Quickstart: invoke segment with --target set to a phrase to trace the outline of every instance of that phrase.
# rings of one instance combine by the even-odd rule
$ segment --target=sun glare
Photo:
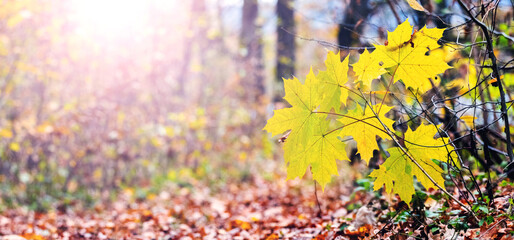
[[[129,34],[134,31],[144,27],[149,15],[149,1],[145,0],[72,0],[72,16],[76,22],[80,31],[83,33],[99,35],[109,37],[120,37]]]

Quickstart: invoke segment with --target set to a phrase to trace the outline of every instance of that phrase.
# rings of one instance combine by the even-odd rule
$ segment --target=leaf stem
[[[325,135],[327,135],[333,132],[343,128],[346,126],[348,126],[358,122],[362,122],[379,130],[387,134],[388,134],[387,132],[380,128],[372,124],[365,121],[366,120],[374,118],[379,118],[374,116],[372,117],[368,117],[361,119],[357,119],[357,118],[342,114],[333,113],[327,112],[311,112],[314,113],[318,113],[323,114],[334,115],[349,118],[355,120],[355,122],[352,122],[343,126],[336,128],[324,134]]]
[[[323,214],[322,211],[322,210],[319,199],[317,193],[317,184],[315,180],[314,182],[314,191],[317,204],[318,208],[318,217],[320,217],[321,218]]]
[[[395,76],[396,72],[399,67],[400,66],[397,66],[393,73],[390,81],[388,85],[386,90],[386,94],[384,96],[384,98],[383,98],[378,110],[377,114],[380,114],[380,112],[381,108],[384,103],[386,97],[389,92],[389,90],[391,86],[394,81]],[[378,115],[377,116],[378,119]]]

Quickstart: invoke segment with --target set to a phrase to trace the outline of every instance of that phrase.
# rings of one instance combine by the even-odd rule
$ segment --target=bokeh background
[[[466,20],[449,0],[421,1],[425,8],[441,18],[413,11],[405,1],[362,0],[356,1],[332,0],[198,0],[190,1],[168,0],[2,0],[0,4],[0,210],[24,204],[34,210],[46,210],[59,204],[89,207],[97,201],[111,201],[121,192],[128,192],[136,198],[145,198],[156,194],[169,183],[191,188],[199,181],[213,189],[224,187],[230,182],[251,181],[256,176],[277,181],[285,181],[285,167],[277,138],[272,138],[261,130],[274,109],[288,106],[280,99],[283,95],[282,77],[306,76],[311,66],[319,69],[328,50],[339,50],[338,46],[361,47],[383,42],[386,34],[407,17],[419,28],[426,24],[432,27],[457,26]],[[342,176],[340,182],[360,174],[358,170]],[[344,56],[351,52],[349,48],[341,48]],[[463,39],[473,36],[467,31],[468,35],[459,35]],[[466,32],[465,25],[456,30]]]

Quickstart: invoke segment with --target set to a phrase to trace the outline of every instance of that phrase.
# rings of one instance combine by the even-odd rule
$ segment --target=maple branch
[[[323,134],[323,136],[329,135],[330,134],[345,127],[347,125],[343,125],[343,126],[338,127]]]
[[[493,29],[486,26],[488,31],[494,34],[494,35],[501,36],[507,39],[507,40],[514,41],[514,37],[510,36],[504,32]],[[466,19],[467,19],[467,21],[459,25],[448,28],[448,30],[466,25],[466,23],[470,21],[475,21],[471,18],[470,20],[467,16],[460,14],[454,13],[452,14]],[[477,42],[480,43],[488,43],[485,41],[481,41],[483,42]],[[462,45],[460,44],[458,43],[458,45]]]
[[[486,82],[486,79],[484,78],[473,87],[469,89],[463,93],[452,97],[444,98],[430,102],[427,106],[425,111],[421,111],[421,112],[411,117],[411,118],[404,122],[400,123],[401,125],[406,124],[410,122],[424,114],[427,113],[428,109],[435,106],[439,103],[443,103],[449,100],[453,100],[458,99],[471,92],[477,89],[482,83]],[[470,108],[474,108],[476,106],[475,102],[472,103],[474,104],[470,106]],[[400,100],[396,100],[403,106],[403,104]],[[465,111],[468,109],[463,109],[460,111]],[[485,104],[488,102],[484,102],[481,104]],[[494,104],[497,102],[490,102]],[[514,100],[508,102],[514,102]],[[393,92],[391,94],[394,96]],[[404,109],[406,109],[405,106]],[[482,109],[482,110],[486,111],[483,109]]]
[[[450,137],[447,131],[442,130],[434,123],[435,121],[428,114],[427,116],[432,123],[432,124],[436,129],[441,138],[441,139],[448,154],[448,159],[447,163],[451,167],[450,160],[456,167],[456,165],[451,155],[452,151],[457,155],[458,160],[461,167],[465,165],[458,151],[456,151],[456,146]],[[468,194],[472,196],[475,201],[476,200],[471,190],[467,186],[464,182],[464,178],[461,171],[460,172],[460,168],[458,172],[460,176],[464,186]],[[465,201],[470,205],[471,205],[467,198],[467,194],[463,193],[460,188],[457,188],[461,196],[465,196]],[[436,88],[436,95],[440,98],[444,98],[440,91]],[[450,111],[446,112],[453,115],[451,123],[455,118],[460,119],[460,118]],[[444,137],[442,137],[442,131],[449,138],[448,143],[446,143]],[[448,169],[448,174],[454,183],[455,183],[454,179],[450,173],[450,167]],[[424,112],[425,111],[421,103],[417,98],[415,98],[418,103]],[[474,182],[477,189],[481,193],[478,183]],[[449,150],[447,145],[450,145],[455,149],[451,151]],[[434,89],[435,85],[431,79],[429,79]],[[470,169],[466,168],[469,171],[470,175],[473,175]],[[413,95],[414,95],[414,92],[410,91]],[[436,105],[434,102],[434,106]],[[448,127],[445,129],[449,129]]]
[[[398,23],[399,24],[401,24],[401,20],[391,0],[387,0],[387,4],[388,4],[390,8]]]
[[[498,118],[492,121],[492,122],[487,124],[487,125],[480,126],[480,125],[476,127],[480,127],[480,128],[472,130],[475,132],[479,132],[484,130],[495,124],[495,122],[499,121],[502,118]],[[469,134],[464,135],[460,137],[456,138],[453,139],[452,142],[455,142],[464,138],[473,135],[469,133]],[[465,130],[468,131],[470,130]]]
[[[358,122],[361,122],[373,127],[387,134],[389,133],[372,124],[365,121],[366,120],[375,118],[379,118],[377,117],[369,117],[361,119],[356,118],[351,116],[346,116],[348,115],[334,113],[328,112],[311,112],[314,113],[319,113],[323,114],[334,115],[349,118],[353,120],[355,120],[356,121],[336,128],[324,134],[325,135],[327,135],[336,131],[342,129],[347,126],[354,124]]]
[[[487,51],[488,55],[491,60],[492,65],[493,75],[497,80],[498,89],[500,93],[501,108],[502,114],[501,114],[505,124],[504,133],[506,134],[507,146],[507,151],[509,158],[510,162],[504,169],[509,168],[514,162],[514,156],[512,144],[511,140],[509,120],[507,113],[507,109],[505,97],[505,92],[503,88],[503,84],[500,79],[500,75],[496,57],[494,53],[491,36],[489,33],[490,31],[486,25],[475,17],[462,1],[463,0],[458,0],[459,4],[472,20],[474,22],[480,27],[486,39],[487,45],[486,43]]]
[[[417,160],[413,158],[410,154],[404,147],[400,145],[398,140],[394,137],[393,136],[393,141],[397,144],[402,152],[416,165],[431,182],[438,188],[446,194],[456,202],[463,208],[467,211],[472,214],[472,215],[478,223],[480,221],[479,220],[472,210],[470,209],[464,204],[457,199],[451,194],[448,192],[435,181],[426,171],[417,161]],[[385,124],[384,127],[386,127]],[[382,123],[380,120],[379,121]]]
[[[402,146],[394,133],[385,125],[374,111],[368,101],[366,101],[366,105],[370,106],[371,110],[377,118],[380,123],[383,127],[388,133],[389,135],[393,140],[399,147],[402,152],[412,161],[435,186],[446,194],[468,212],[474,217],[477,222],[479,222],[479,220],[472,210],[465,205],[465,204],[461,202],[448,192],[435,181],[426,171],[417,161],[414,157],[412,157],[408,151]]]
[[[450,144],[451,141],[450,140],[447,144],[443,136],[443,131],[436,125],[434,120],[429,116],[431,115],[427,115],[427,116],[432,124],[436,129],[441,138],[443,145],[448,153],[449,158],[451,159],[451,155],[447,145],[450,145],[454,147],[455,149],[455,145]],[[421,103],[418,98],[415,97],[415,93],[411,90],[409,90],[414,96],[416,101],[417,101],[423,111],[425,111]],[[462,165],[463,161],[457,151],[456,153],[460,164]],[[436,91],[436,94],[440,97],[443,95],[438,91]],[[445,131],[444,130],[445,135],[451,140],[448,133]],[[435,85],[434,85],[432,80],[430,80],[432,84],[432,85],[435,89]]]
[[[373,49],[375,49],[375,47],[354,47],[346,46],[335,44],[331,42],[323,40],[312,38],[302,36],[296,33],[291,32],[286,29],[281,29],[284,31],[296,37],[297,38],[302,40],[315,42],[323,46],[330,47],[336,49],[358,50]]]
[[[398,71],[399,66],[399,64],[394,71],[392,75],[392,77],[386,89],[386,93],[383,98],[377,114],[380,114],[380,111],[383,104],[391,86],[394,81],[395,76],[397,69]],[[377,117],[378,119],[378,116]]]

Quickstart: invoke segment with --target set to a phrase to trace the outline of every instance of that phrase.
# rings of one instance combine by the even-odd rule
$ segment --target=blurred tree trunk
[[[337,38],[341,53],[341,59],[349,54],[349,50],[341,47],[348,47],[354,44],[359,42],[360,33],[362,32],[362,26],[361,22],[366,20],[371,11],[368,6],[368,0],[350,0],[343,12],[342,22],[338,25],[338,33]],[[359,154],[359,158],[355,155],[356,151],[352,150],[351,164],[352,165],[361,160]],[[374,154],[374,157],[370,161],[370,168],[379,156]]]
[[[278,0],[276,5],[277,21],[277,51],[276,80],[282,83],[282,78],[289,78],[294,75],[295,65],[295,35],[294,37],[295,30],[295,26],[293,6],[294,0]]]
[[[181,97],[185,96],[186,86],[188,79],[190,73],[189,70],[191,63],[193,47],[195,41],[198,41],[198,38],[202,36],[205,37],[206,28],[201,26],[202,24],[206,25],[205,11],[206,9],[205,0],[193,0],[191,4],[191,15],[188,24],[188,28],[187,28],[190,32],[185,34],[184,41],[184,50],[183,54],[182,63],[178,77],[178,87],[177,94]]]
[[[197,3],[197,8],[195,13],[194,11],[194,18],[196,19],[196,23],[195,40],[197,45],[195,54],[198,58],[198,63],[200,68],[195,77],[197,81],[194,88],[196,92],[192,95],[194,98],[196,103],[200,103],[208,99],[204,97],[207,88],[201,86],[211,86],[212,78],[206,76],[205,72],[207,61],[206,59],[210,48],[210,42],[207,37],[209,26],[209,17],[206,10],[206,0],[195,0]]]
[[[343,16],[343,21],[339,24],[338,35],[338,46],[351,46],[359,40],[359,35],[362,31],[362,27],[361,21],[365,21],[370,13],[370,10],[368,6],[368,0],[351,0],[349,5],[347,5],[344,11]],[[341,57],[345,56],[350,52],[345,49],[340,49],[342,52]]]
[[[258,0],[244,0],[242,12],[242,20],[240,40],[240,45],[243,68],[241,69],[243,73],[242,76],[245,98],[250,102],[255,102],[259,100],[259,97],[263,95],[265,91],[264,77],[263,52],[262,54],[263,49],[261,37],[261,28],[257,22],[259,11]]]

